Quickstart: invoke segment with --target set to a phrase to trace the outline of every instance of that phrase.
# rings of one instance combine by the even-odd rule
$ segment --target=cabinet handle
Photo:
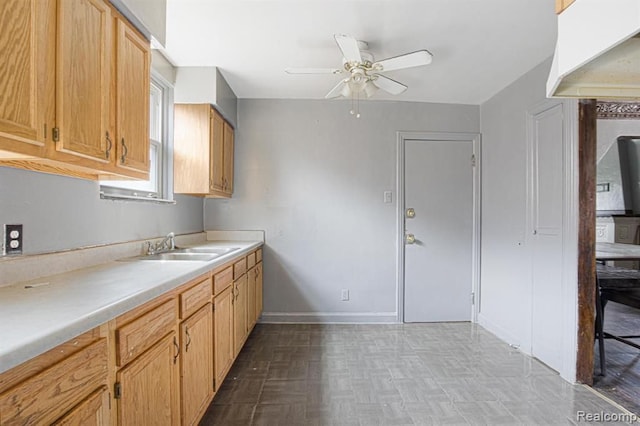
[[[177,342],[177,339],[174,335],[173,342],[173,343],[176,349],[176,352],[173,358],[173,363],[175,364],[177,363],[177,359],[180,353],[180,348]]]
[[[108,159],[110,158],[110,152],[112,148],[113,145],[108,131],[106,132],[106,136],[107,148],[105,154],[105,158]]]
[[[125,162],[126,157],[128,153],[128,149],[125,143],[125,139],[123,137],[121,141],[121,142],[123,149],[123,153],[121,157],[121,163],[124,164]]]
[[[185,347],[185,352],[188,352],[189,347],[191,343],[191,338],[189,332],[188,327],[185,326],[185,332],[187,339]]]

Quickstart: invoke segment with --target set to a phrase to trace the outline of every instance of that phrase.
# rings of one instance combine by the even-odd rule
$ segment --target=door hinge
[[[114,399],[120,399],[121,397],[121,386],[120,382],[116,382],[114,385]]]
[[[475,305],[475,294],[473,291],[471,294],[471,304],[474,305]]]
[[[214,377],[213,382],[213,389],[215,392],[216,386],[216,382]]]
[[[52,137],[53,141],[58,142],[59,140],[59,129],[58,127],[54,127],[52,130]]]
[[[471,163],[472,167],[475,167],[476,165],[476,157],[474,153],[471,157]]]

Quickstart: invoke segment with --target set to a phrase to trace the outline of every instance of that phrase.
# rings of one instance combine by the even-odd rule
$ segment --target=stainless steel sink
[[[225,248],[217,247],[194,247],[190,248],[182,248],[171,251],[148,255],[144,255],[131,258],[121,259],[123,261],[182,261],[207,262],[226,254],[230,253],[239,249],[238,247]]]
[[[183,261],[202,261],[206,262],[214,259],[220,255],[216,254],[206,254],[192,253],[170,252],[166,252],[153,255],[145,256],[143,260],[160,260]]]
[[[184,261],[207,262],[212,260],[221,255],[213,253],[206,254],[202,253],[192,253],[170,252],[165,252],[152,255],[140,256],[131,258],[123,259],[121,260],[128,261]]]
[[[192,247],[190,248],[185,248],[177,249],[174,253],[199,253],[208,254],[223,255],[239,249],[238,247],[225,248],[215,247]]]

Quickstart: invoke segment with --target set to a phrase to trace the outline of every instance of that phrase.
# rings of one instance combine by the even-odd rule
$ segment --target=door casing
[[[397,296],[396,305],[398,322],[404,322],[404,236],[405,232],[404,215],[405,196],[404,192],[405,174],[405,140],[443,141],[471,141],[473,148],[473,159],[470,159],[470,167],[473,167],[473,199],[472,254],[472,290],[474,297],[471,316],[472,322],[477,322],[477,317],[480,310],[480,237],[481,179],[481,135],[477,133],[431,132],[397,132],[397,203],[396,219],[397,229],[396,241],[397,263]],[[471,165],[472,160],[476,165]]]

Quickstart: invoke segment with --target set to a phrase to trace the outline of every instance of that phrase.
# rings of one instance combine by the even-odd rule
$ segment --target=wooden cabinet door
[[[224,125],[224,161],[224,192],[230,194],[234,193],[233,192],[234,158],[234,130],[225,120]]]
[[[116,378],[120,391],[118,398],[118,423],[122,425],[180,425],[179,388],[179,373],[178,369],[179,345],[176,334],[172,332],[161,340],[153,347],[118,372]]]
[[[210,164],[211,190],[218,191],[223,191],[224,189],[224,135],[224,121],[217,111],[212,108],[211,111],[211,137]]]
[[[251,331],[256,321],[256,286],[257,270],[255,266],[247,271],[248,282],[247,317],[247,334]]]
[[[261,262],[256,265],[256,280],[255,284],[256,288],[256,295],[255,314],[256,322],[261,316],[263,309],[263,263]]]
[[[53,423],[53,426],[107,426],[111,423],[109,415],[110,411],[109,393],[106,387],[95,392],[65,415],[57,421]]]
[[[214,312],[214,366],[216,389],[220,386],[233,361],[234,356],[233,345],[233,303],[234,287],[232,284],[214,298],[214,303],[215,307]]]
[[[248,292],[248,278],[246,273],[234,282],[235,295],[234,300],[234,355],[237,356],[241,349],[246,339],[247,333],[247,314]]]
[[[116,93],[117,153],[116,164],[121,167],[146,173],[149,172],[150,136],[149,124],[150,80],[150,51],[149,42],[144,39],[118,16],[116,20]]]
[[[115,152],[113,135],[108,135],[109,124],[110,75],[111,53],[111,15],[109,5],[102,0],[58,0],[58,25],[56,115],[59,139],[56,145],[56,150],[104,162],[110,162]]]
[[[0,4],[0,21],[2,25],[0,32],[0,99],[0,149],[22,154],[41,156],[44,151],[45,140],[51,137],[54,117],[53,97],[55,93],[55,0],[2,0]]]
[[[207,194],[211,191],[212,183],[210,175],[210,155],[212,133],[211,126],[211,106],[203,104],[175,104],[174,109],[174,192],[185,194]]]
[[[213,334],[212,329],[213,313],[211,303],[208,303],[181,324],[181,347],[183,351],[181,358],[181,397],[182,425],[195,425],[206,409],[213,395],[213,386],[214,382],[212,361],[213,357]]]

